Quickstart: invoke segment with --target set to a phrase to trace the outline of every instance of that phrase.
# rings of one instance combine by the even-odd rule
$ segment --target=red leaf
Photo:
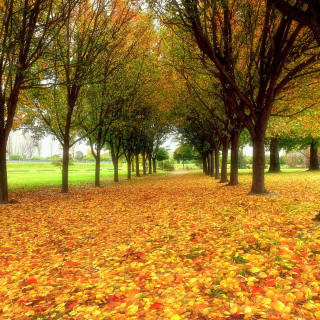
[[[302,271],[296,268],[295,268],[290,271],[297,273],[301,273]]]
[[[256,287],[252,289],[252,295],[254,295],[258,293],[264,294],[266,292],[262,289],[264,288],[258,287]]]
[[[269,287],[271,287],[275,286],[276,282],[275,280],[271,280],[267,281],[266,285]]]
[[[31,278],[26,281],[29,283],[35,283],[38,281],[34,278]]]
[[[154,303],[156,304],[151,305],[150,309],[159,309],[163,307],[163,304],[159,303]]]
[[[191,239],[192,242],[198,242],[198,240],[196,239]]]
[[[75,242],[74,241],[70,241],[66,244],[69,245],[73,245]]]
[[[73,303],[69,305],[68,308],[69,309],[73,309],[76,305],[76,303]]]
[[[116,301],[118,299],[116,295],[113,295],[109,297],[109,300],[112,301]]]

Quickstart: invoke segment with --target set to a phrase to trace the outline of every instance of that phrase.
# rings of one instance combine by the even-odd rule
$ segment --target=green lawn
[[[25,188],[28,189],[37,186],[41,187],[44,186],[57,186],[61,184],[61,171],[59,168],[55,167],[49,162],[7,162],[8,178],[8,183],[9,189]],[[94,184],[94,173],[95,163],[75,163],[75,165],[70,166],[69,177],[69,185],[80,184]],[[112,163],[101,163],[101,171],[100,175],[102,183],[105,180],[112,181],[113,175],[113,171],[109,171],[106,169],[113,169]],[[119,177],[126,178],[126,164],[120,165]],[[10,170],[14,171],[25,170],[30,170],[25,173],[12,172],[14,173],[9,172]],[[56,170],[53,172],[37,172],[37,170]],[[73,170],[80,170],[79,172],[71,171]]]
[[[61,171],[59,168],[55,167],[49,162],[7,162],[8,178],[8,185],[11,190],[20,188],[29,189],[46,186],[59,186],[61,183]],[[94,184],[94,173],[95,163],[75,163],[75,165],[70,166],[69,177],[69,185]],[[113,181],[113,171],[108,171],[108,169],[113,169],[112,163],[101,163],[101,171],[100,173],[101,183],[109,183]],[[119,179],[125,179],[127,175],[127,167],[125,163],[123,163],[118,167],[120,168],[119,175]],[[306,171],[306,169],[282,169],[282,173],[294,173]],[[200,169],[193,164],[185,164],[185,169],[198,170]],[[240,175],[253,173],[251,169],[240,169],[239,172]],[[183,170],[183,165],[181,164],[175,164],[175,170]],[[10,171],[29,170],[26,173],[10,172]],[[36,170],[56,170],[53,172],[47,171],[39,172]],[[81,170],[78,172],[71,170]],[[140,166],[141,171],[142,166]]]

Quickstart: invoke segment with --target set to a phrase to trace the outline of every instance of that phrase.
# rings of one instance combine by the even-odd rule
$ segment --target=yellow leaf
[[[252,311],[251,307],[248,306],[246,307],[244,312],[247,314],[247,313],[251,313]]]
[[[320,317],[320,311],[318,311],[313,314],[317,317]]]
[[[261,303],[266,304],[270,304],[271,303],[271,299],[267,298],[263,298],[261,301]]]
[[[127,315],[135,315],[138,310],[138,305],[130,305],[127,310]]]
[[[313,309],[315,306],[309,302],[308,301],[305,305],[304,303],[304,307],[308,309],[309,310]]]
[[[281,301],[276,301],[273,305],[273,306],[277,311],[281,311],[284,310],[285,306]]]
[[[94,310],[92,314],[95,315],[101,314],[101,311],[99,310],[95,310],[95,312]]]
[[[170,319],[171,320],[179,320],[182,318],[177,314],[173,315]]]
[[[256,273],[260,272],[260,268],[256,267],[254,267],[249,270],[253,273]]]
[[[230,311],[231,314],[236,314],[238,309],[239,308],[235,306],[231,308]]]

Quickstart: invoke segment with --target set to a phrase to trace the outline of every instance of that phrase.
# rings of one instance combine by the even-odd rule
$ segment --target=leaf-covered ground
[[[172,319],[320,319],[320,224],[311,220],[320,208],[320,174],[311,174],[267,175],[267,188],[275,194],[271,196],[248,196],[251,176],[241,176],[241,185],[237,187],[227,187],[202,174],[173,174],[143,177],[130,182],[97,189],[72,190],[71,194],[63,195],[56,190],[15,194],[20,204],[0,207],[0,319]]]

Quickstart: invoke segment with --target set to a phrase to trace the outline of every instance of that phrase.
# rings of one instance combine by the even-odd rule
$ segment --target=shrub
[[[44,158],[36,156],[33,157],[28,160],[46,160]]]
[[[164,170],[175,170],[174,160],[172,159],[164,161],[163,166],[164,164]]]
[[[83,156],[84,157],[82,152],[80,151],[76,151],[75,155],[75,159],[78,160],[83,160]]]
[[[93,155],[87,155],[83,157],[83,160],[88,161],[95,161],[95,157],[94,159]]]
[[[61,157],[57,157],[55,156],[52,160],[52,165],[53,165],[60,168],[61,170],[62,168],[62,159]],[[69,157],[69,165],[74,165],[74,159],[73,157]]]
[[[23,157],[20,155],[10,155],[9,160],[23,160]]]

